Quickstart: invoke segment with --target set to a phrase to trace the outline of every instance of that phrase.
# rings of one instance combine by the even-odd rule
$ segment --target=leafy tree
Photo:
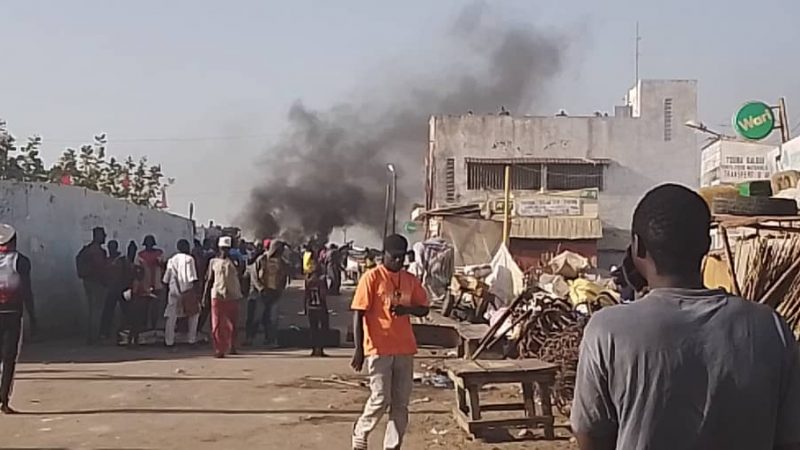
[[[65,184],[73,184],[74,180],[80,177],[77,154],[75,150],[71,148],[67,148],[50,170],[50,181]]]
[[[14,143],[14,138],[7,130],[5,121],[0,120],[0,179],[8,179],[7,174],[10,164],[9,159],[15,150]]]
[[[25,146],[18,149],[20,154],[17,155],[16,162],[21,171],[21,177],[22,181],[36,182],[37,181],[46,181],[48,177],[48,173],[40,156],[39,150],[42,140],[40,136],[34,136],[29,138]]]
[[[100,185],[103,178],[104,165],[106,165],[105,158],[106,141],[105,134],[94,136],[94,144],[85,144],[81,146],[78,156],[77,166],[78,170],[78,178],[75,182],[76,185],[94,190],[100,190]]]
[[[147,165],[147,157],[142,157],[136,165],[134,171],[132,172],[131,189],[129,200],[133,203],[142,206],[150,206],[150,197],[148,191],[147,174],[148,176]]]
[[[39,150],[42,140],[40,136],[34,136],[30,137],[25,145],[19,147],[15,146],[16,139],[10,133],[7,128],[5,121],[0,120],[0,179],[23,181],[45,181],[47,178],[47,172],[39,154]]]
[[[162,201],[162,191],[165,187],[161,180],[163,177],[162,171],[160,165],[154,165],[149,167],[146,179],[147,191],[150,204],[148,205],[154,208],[163,208]]]
[[[149,165],[147,157],[143,157],[136,162],[130,155],[123,160],[112,157],[106,158],[107,139],[105,133],[94,136],[93,143],[82,145],[79,149],[67,148],[52,167],[45,169],[39,150],[42,144],[41,136],[31,136],[24,146],[15,146],[16,140],[8,131],[5,122],[0,119],[0,180],[37,181],[47,181],[78,186],[99,191],[114,197],[127,200],[138,205],[161,209],[166,207],[162,202],[162,194],[164,189],[173,183],[174,179],[165,179],[160,165]]]
[[[125,188],[125,174],[122,164],[113,157],[110,157],[108,161],[107,160],[102,168],[99,184],[99,190],[109,195],[119,198],[123,198],[127,199],[127,192]]]

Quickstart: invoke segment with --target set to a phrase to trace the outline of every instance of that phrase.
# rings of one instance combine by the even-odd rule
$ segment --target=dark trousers
[[[101,338],[106,338],[110,336],[112,327],[114,322],[114,318],[117,304],[120,305],[123,312],[123,316],[126,316],[125,311],[126,303],[123,298],[123,291],[116,289],[111,289],[106,297],[102,312],[99,332]]]
[[[22,313],[0,313],[0,344],[2,377],[0,381],[0,403],[4,404],[8,404],[13,386],[14,373],[22,336]]]
[[[146,329],[148,318],[148,313],[152,300],[146,297],[138,297],[134,296],[128,303],[126,307],[126,320],[129,331],[129,344],[139,344],[139,334]]]
[[[248,299],[247,304],[246,329],[246,338],[249,342],[256,337],[260,323],[264,330],[265,336],[268,334],[270,315],[270,309],[262,295],[253,295]],[[262,304],[262,311],[260,321],[257,318],[257,311],[259,302]]]
[[[197,328],[197,332],[200,333],[204,327],[208,320],[210,316],[210,306],[202,306],[198,320]]]
[[[99,320],[102,312],[106,297],[106,288],[101,281],[97,280],[83,279],[88,316],[87,321],[86,335],[87,343],[91,344],[95,342],[100,328],[100,324]]]
[[[163,318],[166,306],[167,289],[163,289],[156,292],[156,298],[151,299],[149,303],[147,317],[149,329],[158,329],[159,323]]]
[[[329,316],[327,310],[320,308],[308,308],[308,314],[310,329],[311,348],[316,352],[322,352],[324,345],[324,333],[322,332],[329,330]]]
[[[328,267],[327,272],[327,276],[329,283],[328,295],[336,296],[340,295],[341,281],[341,271],[337,268],[332,267]]]
[[[248,341],[254,339],[258,333],[259,322],[264,329],[265,341],[273,340],[277,340],[276,332],[271,325],[276,318],[271,317],[274,312],[273,304],[278,301],[279,293],[278,291],[268,289],[261,293],[252,295],[248,300],[247,306],[246,329],[246,336]],[[260,302],[262,305],[262,312],[260,316],[260,322],[257,318],[257,309]]]

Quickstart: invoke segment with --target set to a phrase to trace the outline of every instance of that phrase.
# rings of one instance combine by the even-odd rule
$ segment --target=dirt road
[[[271,351],[255,348],[222,360],[211,359],[209,348],[181,348],[176,354],[156,347],[139,350],[128,350],[112,346],[90,348],[76,343],[41,343],[25,346],[12,404],[22,413],[16,416],[0,416],[0,448],[133,449],[347,449],[352,425],[369,391],[356,385],[364,378],[353,375],[348,368],[350,351],[346,349],[333,350],[329,359],[307,358],[307,351]],[[471,442],[457,429],[451,415],[453,392],[419,385],[413,395],[411,427],[404,449],[574,449],[565,430],[559,430],[560,440],[553,442],[538,441],[506,444]],[[284,323],[304,321],[296,313],[300,308],[298,291],[292,291],[282,308]],[[332,300],[333,308],[340,313],[332,318],[335,326],[347,323],[347,296]],[[371,440],[371,448],[381,448],[382,424]],[[421,356],[418,363],[432,363],[437,356]],[[345,382],[331,382],[333,374]]]

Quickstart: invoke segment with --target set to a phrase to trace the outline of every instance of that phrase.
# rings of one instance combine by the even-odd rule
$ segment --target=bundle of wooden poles
[[[515,299],[504,313],[487,332],[472,355],[472,359],[478,358],[485,349],[492,347],[507,334],[500,331],[504,329],[514,335],[511,346],[507,346],[504,356],[509,356],[514,353],[520,358],[536,358],[558,365],[558,370],[552,392],[552,399],[555,405],[563,414],[568,415],[574,392],[579,346],[583,330],[588,318],[578,313],[569,301],[552,295],[536,287],[531,287]]]
[[[738,242],[734,258],[737,282],[743,297],[772,306],[784,317],[797,336],[800,336],[800,234],[791,234],[752,236]]]

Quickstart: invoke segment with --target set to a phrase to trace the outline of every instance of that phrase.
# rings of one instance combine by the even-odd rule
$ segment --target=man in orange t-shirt
[[[429,313],[427,294],[419,280],[404,269],[405,257],[408,251],[408,241],[400,235],[390,235],[384,242],[383,264],[365,273],[360,280],[351,307],[354,311],[354,334],[355,350],[351,365],[357,372],[361,371],[365,362],[370,380],[371,395],[366,404],[363,413],[354,426],[352,442],[354,450],[366,450],[368,436],[388,408],[390,416],[384,439],[384,449],[399,449],[408,423],[408,407],[413,383],[414,355],[418,351],[410,319],[411,315],[422,317]]]

